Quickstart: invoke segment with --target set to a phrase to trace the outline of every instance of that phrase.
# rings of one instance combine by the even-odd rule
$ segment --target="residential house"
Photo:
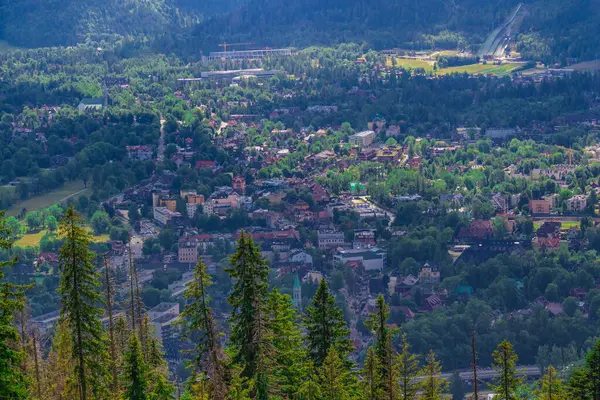
[[[432,294],[432,295],[426,298],[425,301],[425,306],[426,310],[431,312],[438,308],[443,306],[444,304],[442,300],[439,295],[435,294]]]
[[[566,200],[566,207],[568,212],[577,213],[579,213],[584,212],[587,206],[587,197],[584,195],[576,195]]]
[[[362,162],[370,161],[375,160],[376,156],[377,158],[378,150],[375,148],[364,148],[359,152],[358,156],[358,160]]]
[[[470,226],[461,228],[459,234],[459,238],[463,240],[472,241],[480,241],[492,238],[493,234],[493,225],[491,220],[473,220]]]
[[[195,167],[196,169],[209,168],[214,168],[216,167],[216,163],[215,161],[203,160],[198,160],[200,161],[196,161]]]
[[[302,278],[302,283],[311,283],[317,285],[324,279],[322,272],[310,271]]]
[[[245,194],[246,188],[246,183],[245,179],[241,176],[234,176],[232,180],[232,186],[234,190],[235,191],[242,195]]]
[[[151,146],[145,145],[140,145],[136,146],[126,146],[126,150],[128,155],[128,158],[132,160],[148,160],[152,159],[153,155],[153,150]]]
[[[328,203],[330,199],[328,194],[326,190],[323,186],[318,183],[315,183],[310,186],[311,192],[312,197],[314,204],[321,204]]]
[[[419,282],[423,284],[437,284],[441,281],[439,268],[436,266],[432,266],[426,262],[419,272]]]
[[[288,256],[288,261],[294,263],[308,264],[308,265],[312,266],[313,262],[313,258],[312,257],[306,250],[302,249],[295,249],[291,251],[290,252]]]
[[[353,249],[367,248],[372,247],[376,245],[375,234],[375,230],[369,229],[359,229],[354,232]]]
[[[532,245],[540,249],[555,249],[560,247],[560,238],[561,222],[546,221],[536,232],[536,236],[532,242]]]
[[[184,237],[179,240],[178,249],[178,262],[183,263],[196,264],[198,261],[198,242],[195,238],[191,237]]]

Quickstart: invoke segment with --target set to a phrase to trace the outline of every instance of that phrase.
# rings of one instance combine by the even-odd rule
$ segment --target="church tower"
[[[294,282],[293,291],[293,301],[294,307],[299,311],[303,310],[302,309],[302,302],[301,285],[299,279],[298,274],[296,274]]]

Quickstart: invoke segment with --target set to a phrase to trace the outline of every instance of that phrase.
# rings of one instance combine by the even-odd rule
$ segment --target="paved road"
[[[519,376],[535,377],[540,376],[540,372],[539,367],[535,366],[518,366],[517,369],[519,372]],[[477,373],[478,380],[488,380],[493,379],[499,377],[499,373],[494,370],[488,369],[480,369]],[[466,380],[473,380],[473,372],[464,370],[459,372],[461,379]],[[450,380],[452,376],[452,373],[443,373],[440,377]],[[425,377],[420,377],[417,379],[421,380]]]
[[[161,124],[160,131],[160,136],[158,149],[157,156],[157,161],[162,162],[164,161],[165,145],[165,133],[164,129],[166,121],[161,115],[160,124]]]

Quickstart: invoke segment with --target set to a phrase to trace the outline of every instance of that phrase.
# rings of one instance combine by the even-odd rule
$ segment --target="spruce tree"
[[[348,400],[352,398],[355,384],[354,379],[347,367],[344,361],[339,355],[333,346],[332,346],[318,371],[318,377],[321,395],[323,400]]]
[[[303,380],[309,372],[306,361],[307,354],[303,344],[303,338],[298,326],[296,310],[289,295],[282,294],[275,288],[270,295],[268,301],[269,327],[268,331],[270,338],[269,342],[272,347],[272,372],[270,376],[269,391],[271,395],[286,398],[290,398],[297,393]]]
[[[371,314],[368,324],[375,333],[376,341],[375,350],[378,360],[381,390],[385,395],[385,399],[390,400],[395,400],[399,398],[398,387],[398,377],[396,361],[396,353],[392,344],[392,339],[393,331],[387,326],[387,322],[390,312],[383,295],[379,295],[376,301],[377,311],[375,314]]]
[[[373,347],[369,347],[362,372],[363,379],[362,384],[362,394],[361,398],[365,400],[382,400],[384,397],[381,385],[380,368],[377,356]]]
[[[23,310],[25,299],[24,291],[31,287],[11,284],[2,281],[4,277],[3,269],[15,264],[16,258],[8,261],[0,262],[0,398],[19,399],[27,399],[29,395],[26,374],[20,367],[25,356],[23,350],[18,345],[19,335],[14,323],[14,314]],[[8,250],[12,247],[11,230],[7,227],[4,212],[0,212],[0,250]]]
[[[268,323],[266,305],[268,298],[268,276],[269,268],[265,260],[261,256],[259,249],[255,246],[250,234],[242,232],[238,242],[236,251],[230,259],[231,267],[226,270],[235,281],[232,291],[228,299],[233,308],[230,319],[231,326],[230,341],[232,353],[232,361],[236,367],[242,368],[240,379],[254,380],[253,396],[260,398],[266,398],[267,358],[266,352],[268,343],[266,343]]]
[[[452,395],[452,400],[464,400],[465,394],[465,390],[463,382],[458,371],[453,371],[452,378],[450,384],[450,391]]]
[[[323,399],[320,386],[315,379],[309,379],[302,384],[299,390],[298,395],[298,400],[319,400]]]
[[[592,393],[589,376],[589,371],[585,368],[577,368],[572,372],[571,376],[568,381],[567,387],[566,389],[568,393],[569,399],[576,400],[587,400],[592,397],[591,393]]]
[[[546,372],[538,384],[540,386],[536,392],[537,398],[539,400],[566,400],[570,398],[567,393],[563,384],[563,382],[559,377],[557,371],[551,366],[546,368]]]
[[[194,357],[195,371],[191,376],[195,379],[198,372],[211,377],[207,390],[211,398],[217,400],[225,399],[227,391],[227,385],[222,351],[218,344],[218,334],[210,306],[211,299],[207,293],[207,289],[212,283],[204,263],[200,258],[194,270],[194,280],[189,286],[185,294],[188,302],[182,314],[185,323],[187,337],[193,337],[196,344]]]
[[[329,290],[326,280],[322,279],[320,283],[311,305],[306,308],[305,324],[308,334],[307,338],[309,354],[315,366],[319,367],[323,362],[329,353],[330,349],[333,347],[341,358],[345,360],[352,350],[352,344],[349,338],[349,330],[344,320],[342,310],[335,305],[335,298]]]
[[[122,379],[122,386],[124,389],[124,400],[147,400],[148,384],[148,371],[142,354],[141,345],[136,333],[131,336],[131,337],[127,350],[124,355],[124,375]]]
[[[419,384],[415,381],[419,374],[419,362],[417,356],[411,353],[406,334],[402,336],[401,350],[396,359],[396,364],[399,376],[400,396],[401,400],[412,400],[416,399],[416,396],[419,389]]]
[[[440,377],[441,373],[441,367],[440,362],[436,360],[434,351],[430,351],[426,358],[426,365],[424,366],[422,374],[424,378],[421,382],[421,387],[422,391],[420,399],[425,400],[443,400],[443,393],[448,384],[446,380]]]
[[[140,339],[140,345],[142,348],[142,352],[148,375],[148,387],[149,385],[148,396],[148,400],[171,400],[173,393],[175,389],[172,383],[168,379],[168,367],[164,357],[164,353],[159,339],[157,338],[154,326],[152,325],[148,315],[144,315],[139,322],[139,334],[146,338],[144,350],[142,341]]]
[[[513,400],[517,399],[516,391],[522,382],[522,378],[518,377],[516,368],[518,357],[514,351],[511,343],[507,341],[502,341],[492,355],[494,360],[493,367],[499,375],[499,378],[495,381],[496,385],[493,386],[493,390],[497,395],[498,400]]]
[[[101,396],[105,388],[107,369],[104,361],[108,358],[108,353],[103,335],[100,319],[103,313],[101,306],[103,300],[100,291],[99,276],[93,265],[94,254],[89,250],[90,236],[83,227],[79,216],[73,207],[68,207],[59,229],[60,236],[65,242],[59,252],[60,270],[60,279],[59,291],[61,298],[61,319],[66,321],[72,337],[72,353],[75,360],[75,370],[80,400]]]
[[[56,326],[49,354],[48,355],[45,368],[43,369],[42,380],[43,391],[48,399],[56,400],[67,399],[74,399],[78,397],[77,390],[76,379],[73,372],[75,364],[72,353],[72,339],[70,331],[66,321],[60,321]]]

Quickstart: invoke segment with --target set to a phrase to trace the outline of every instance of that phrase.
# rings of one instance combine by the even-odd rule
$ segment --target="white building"
[[[165,207],[154,207],[153,212],[154,220],[158,223],[164,226],[168,224],[171,219],[177,217],[181,217],[181,214],[178,212],[174,212],[169,210]]]
[[[587,206],[587,197],[584,195],[576,195],[571,198],[567,200],[566,201],[567,211],[570,212],[577,212],[577,213],[585,211],[585,210]]]
[[[104,104],[104,99],[102,98],[83,98],[79,104],[78,107],[79,112],[83,113],[83,112],[102,109]]]
[[[362,264],[366,271],[382,271],[386,264],[386,252],[377,248],[371,248],[369,249],[361,249],[343,250],[337,253],[334,257],[334,261],[343,265],[350,261],[357,261]]]
[[[290,253],[289,257],[289,261],[292,262],[297,263],[301,263],[311,265],[313,264],[313,259],[311,255],[303,249],[298,249],[300,250],[295,250]]]
[[[375,131],[370,130],[372,131],[365,131],[357,133],[356,134],[349,137],[349,140],[350,144],[362,147],[368,146],[374,142],[376,135]]]
[[[318,237],[318,245],[320,249],[333,248],[344,244],[344,233],[339,231],[331,230],[319,230],[317,235]]]
[[[199,203],[186,203],[186,207],[188,216],[189,218],[193,218],[195,215],[198,209],[198,205],[199,206],[203,205]]]

